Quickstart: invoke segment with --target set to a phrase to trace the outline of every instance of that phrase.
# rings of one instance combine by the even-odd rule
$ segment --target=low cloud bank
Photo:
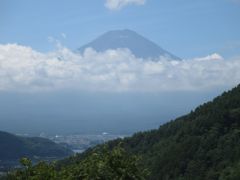
[[[82,54],[77,54],[64,47],[59,48],[57,51],[49,53],[41,53],[34,50],[32,48],[15,44],[7,44],[5,45],[0,45],[0,91],[20,91],[29,92],[49,90],[70,89],[92,91],[127,92],[131,91],[148,92],[173,91],[187,90],[188,91],[197,91],[221,87],[231,87],[240,83],[240,58],[228,60],[224,59],[218,54],[213,54],[205,57],[179,61],[170,60],[163,57],[159,57],[159,62],[137,58],[127,49],[108,50],[100,53],[92,49],[88,49]]]
[[[126,6],[131,5],[131,4],[134,5],[141,5],[145,4],[146,0],[106,0],[105,3],[105,5],[108,9],[113,10],[119,10]]]

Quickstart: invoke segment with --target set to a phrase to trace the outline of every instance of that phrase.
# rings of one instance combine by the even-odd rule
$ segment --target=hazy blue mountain
[[[36,157],[36,156],[41,158],[52,157],[58,158],[67,156],[73,153],[72,152],[72,151],[62,146],[57,144],[50,140],[44,138],[36,137],[24,137],[18,136],[5,132],[0,131],[0,163],[6,161],[13,160],[17,160],[22,157]]]
[[[166,56],[172,59],[179,60],[180,60],[180,58],[163,49],[153,42],[135,32],[131,30],[116,30],[107,32],[91,42],[85,45],[78,49],[78,51],[83,52],[86,48],[90,47],[100,52],[105,51],[109,49],[126,48],[128,48],[136,57],[143,58],[151,58],[155,59],[159,57],[160,56]]]

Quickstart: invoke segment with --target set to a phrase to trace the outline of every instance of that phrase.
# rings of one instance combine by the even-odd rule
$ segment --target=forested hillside
[[[240,85],[232,90],[224,93],[212,101],[200,106],[194,111],[187,115],[170,122],[162,126],[157,130],[149,131],[151,132],[138,133],[133,136],[122,141],[125,147],[129,152],[143,156],[144,164],[148,167],[151,172],[151,179],[191,179],[198,180],[231,179],[240,179]],[[109,143],[112,146],[117,144],[120,140]]]
[[[144,167],[149,169],[150,173],[149,179],[191,179],[198,180],[231,179],[240,179],[240,85],[228,92],[225,92],[220,96],[216,98],[211,102],[206,103],[200,106],[193,111],[186,115],[163,125],[159,129],[146,132],[140,132],[130,137],[123,140],[117,140],[107,143],[111,147],[115,146],[121,142],[122,146],[130,153],[142,156],[142,163]],[[86,152],[86,153],[72,159],[71,161],[76,161],[81,159],[91,154],[91,150]]]

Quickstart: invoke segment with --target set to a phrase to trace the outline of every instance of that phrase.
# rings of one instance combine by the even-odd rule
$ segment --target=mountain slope
[[[0,131],[0,162],[2,161],[17,160],[22,157],[26,156],[28,157],[32,157],[36,156],[44,158],[47,157],[65,157],[72,154],[71,150],[65,148],[47,139],[35,137],[29,138],[24,137],[16,136],[12,134]]]
[[[170,53],[163,49],[153,42],[147,39],[133,31],[129,30],[117,30],[113,31],[110,31],[106,33],[89,43],[85,45],[78,49],[79,52],[83,52],[86,48],[90,47],[100,52],[105,51],[109,49],[128,48],[136,57],[143,58],[151,58],[155,59],[160,57],[158,56],[166,56],[171,59],[180,60],[178,57]]]
[[[151,173],[149,179],[158,179],[162,180],[175,179],[213,180],[222,179],[240,179],[240,84],[239,86],[228,92],[223,93],[222,95],[216,98],[211,102],[206,103],[200,106],[190,113],[166,124],[161,126],[159,129],[146,132],[140,132],[131,137],[117,140],[107,143],[111,149],[121,143],[124,148],[130,153],[142,156],[142,163],[144,168],[148,168]],[[71,159],[66,160],[63,164],[74,163],[92,155],[92,151],[97,151],[95,150],[102,147],[100,145],[92,150],[91,149],[84,153]]]

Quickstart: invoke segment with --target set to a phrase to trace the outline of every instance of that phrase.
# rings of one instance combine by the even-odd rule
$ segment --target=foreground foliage
[[[109,151],[106,145],[103,149],[96,149],[92,154],[81,161],[72,164],[67,166],[61,167],[59,170],[54,163],[50,164],[45,162],[41,162],[34,166],[32,164],[30,160],[26,158],[21,158],[21,164],[23,165],[23,169],[16,170],[8,175],[7,179],[12,180],[57,180],[61,179],[72,180],[80,179],[91,180],[137,180],[143,180],[148,173],[147,171],[139,168],[139,158],[135,156],[128,154],[124,149],[118,146]]]

